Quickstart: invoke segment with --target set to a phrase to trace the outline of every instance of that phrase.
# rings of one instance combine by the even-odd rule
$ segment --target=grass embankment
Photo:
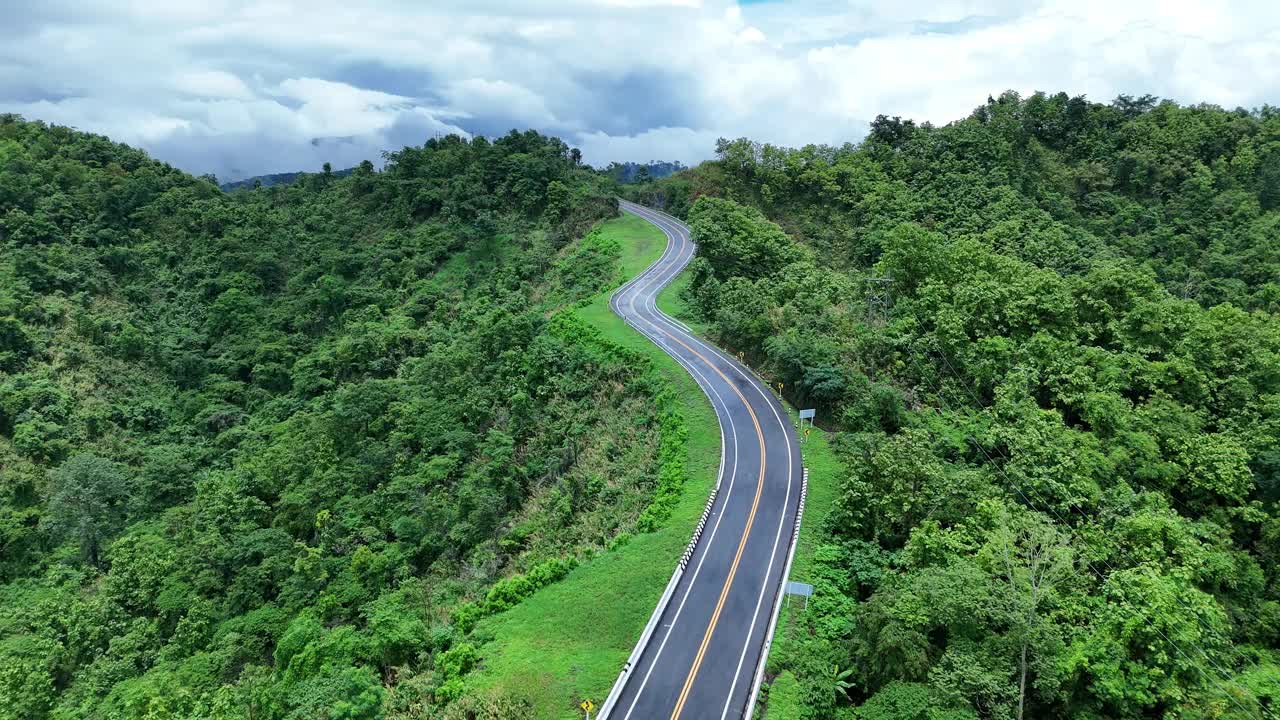
[[[685,270],[660,292],[656,300],[656,304],[660,310],[670,316],[679,320],[692,330],[701,335],[705,336],[706,325],[697,319],[688,307],[683,295],[683,291],[689,284],[691,277],[689,271]]]
[[[481,648],[481,667],[465,680],[474,689],[488,689],[528,699],[538,718],[580,718],[579,702],[585,698],[601,704],[651,614],[700,515],[716,476],[720,452],[719,428],[712,407],[690,376],[672,359],[610,312],[607,292],[574,311],[609,340],[647,356],[672,387],[687,428],[684,489],[668,520],[657,530],[632,537],[628,541],[581,564],[561,581],[544,588],[513,608],[481,622],[475,634],[493,639]],[[664,235],[650,224],[630,215],[603,223],[601,229],[622,244],[622,276],[629,280],[658,258],[666,245]]]

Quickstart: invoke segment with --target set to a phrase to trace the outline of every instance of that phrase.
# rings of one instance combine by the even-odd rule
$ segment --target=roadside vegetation
[[[629,195],[687,218],[700,248],[682,298],[715,338],[785,385],[796,406],[817,408],[832,455],[830,487],[814,483],[794,576],[817,587],[806,610],[786,613],[771,663],[767,717],[920,720],[979,718],[1265,718],[1280,708],[1280,217],[1280,114],[1270,107],[1250,112],[1123,97],[1108,105],[1062,95],[1021,98],[1009,92],[944,128],[879,117],[862,144],[789,150],[741,140],[720,142],[717,159],[655,183],[627,186]]]

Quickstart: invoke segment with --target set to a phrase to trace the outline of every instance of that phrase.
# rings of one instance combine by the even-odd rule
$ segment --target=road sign
[[[812,595],[814,589],[813,585],[799,582],[789,581],[787,583],[785,593],[790,594],[807,597]]]
[[[813,420],[816,414],[816,409],[803,409],[799,411],[799,424],[803,431],[803,436],[806,440],[813,426]],[[805,428],[805,420],[809,420],[809,426]]]
[[[586,712],[591,712],[595,707],[591,700],[585,700],[580,703],[580,707]]]
[[[789,609],[790,596],[794,595],[805,598],[805,607],[807,610],[807,600],[813,593],[814,588],[810,584],[788,581],[785,586],[784,593],[787,597],[787,605]]]

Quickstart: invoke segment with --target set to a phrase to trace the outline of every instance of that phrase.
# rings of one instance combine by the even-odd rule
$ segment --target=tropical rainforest
[[[367,161],[342,179],[329,171],[304,175],[291,184],[224,193],[208,178],[193,177],[101,137],[6,115],[0,119],[0,718],[436,718],[464,692],[461,679],[476,662],[475,621],[513,605],[621,535],[661,523],[671,489],[660,492],[663,416],[652,372],[562,310],[620,281],[619,246],[591,229],[618,211],[610,184],[559,140],[524,131],[491,140],[445,137],[387,154],[381,171]]]
[[[860,144],[784,149],[741,139],[718,143],[716,160],[663,177],[591,171],[564,142],[527,131],[490,139],[436,138],[344,172],[303,173],[288,184],[225,191],[105,138],[11,116],[0,116],[0,719],[518,717],[520,707],[472,703],[464,679],[478,661],[478,621],[513,606],[602,549],[661,523],[675,489],[663,467],[675,428],[652,369],[566,311],[619,282],[619,245],[593,229],[623,193],[688,219],[700,250],[685,280],[684,302],[720,344],[742,353],[798,406],[816,408],[839,462],[833,503],[821,511],[812,563],[815,594],[770,658],[768,719],[1275,718],[1280,700],[1280,110],[1228,110],[1123,96],[1108,104],[1060,95],[1004,94],[944,128],[880,116]]]
[[[699,248],[684,295],[718,342],[745,355],[799,406],[816,408],[842,466],[814,559],[814,598],[793,618],[801,637],[770,657],[769,677],[793,686],[800,702],[768,708],[766,717],[950,720],[966,718],[1270,718],[1280,707],[1280,109],[1245,111],[1122,96],[1110,104],[1061,95],[1006,93],[943,128],[880,116],[860,144],[788,149],[742,140],[719,141],[716,160],[627,192],[688,220]]]

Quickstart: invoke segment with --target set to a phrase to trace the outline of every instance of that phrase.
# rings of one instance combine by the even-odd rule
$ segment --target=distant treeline
[[[602,174],[620,183],[626,184],[641,183],[667,177],[688,168],[678,161],[652,161],[645,163],[627,162],[623,163],[613,162],[601,170]],[[291,185],[308,173],[301,171],[280,173],[255,176],[235,181],[219,183],[219,187],[225,192],[254,187],[256,183],[259,187],[269,187],[279,185]],[[354,167],[331,172],[333,177],[341,178],[352,174]]]
[[[664,178],[687,168],[678,161],[652,161],[645,163],[627,162],[623,163],[613,162],[604,168],[602,172],[618,182],[626,184],[644,182]]]

